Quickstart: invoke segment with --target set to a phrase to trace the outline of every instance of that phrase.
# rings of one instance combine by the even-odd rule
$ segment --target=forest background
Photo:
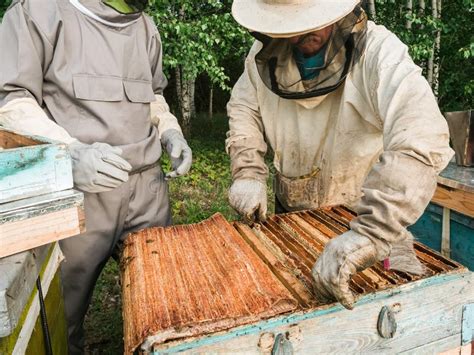
[[[200,221],[219,211],[228,219],[239,218],[227,203],[227,190],[231,183],[229,158],[224,151],[225,134],[228,128],[225,106],[230,96],[231,88],[242,73],[245,56],[253,42],[253,38],[233,20],[230,12],[232,0],[151,0],[147,12],[155,21],[162,37],[164,56],[164,68],[170,82],[165,95],[174,113],[178,117],[194,153],[193,168],[188,176],[169,182],[174,222],[187,224]],[[442,112],[474,109],[474,0],[365,0],[363,5],[372,20],[390,29],[407,45],[414,60],[421,67],[437,98]],[[88,351],[93,354],[116,354],[123,353],[120,287],[117,264],[112,259],[107,265],[98,282],[86,323]],[[0,0],[0,19],[10,4],[12,0]],[[270,212],[273,205],[273,196],[270,178],[268,193]],[[164,170],[170,169],[169,160],[165,156],[163,160]],[[51,0],[28,0],[33,1],[55,1]]]

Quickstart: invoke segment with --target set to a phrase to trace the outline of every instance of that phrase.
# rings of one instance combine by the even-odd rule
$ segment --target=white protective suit
[[[453,154],[449,146],[448,127],[438,107],[433,94],[419,67],[414,64],[408,53],[408,48],[393,34],[384,27],[369,21],[365,53],[351,71],[343,85],[327,96],[301,100],[289,100],[281,98],[268,89],[260,78],[254,59],[263,44],[255,42],[246,60],[244,72],[233,89],[232,96],[227,108],[230,121],[226,148],[231,157],[233,179],[256,179],[264,182],[269,176],[264,160],[268,143],[274,152],[274,167],[276,171],[276,195],[286,209],[294,210],[344,204],[353,206],[359,216],[350,224],[353,230],[372,239],[377,245],[379,261],[389,255],[392,243],[407,239],[406,228],[417,220],[430,200],[436,186],[436,176],[447,164]],[[287,77],[289,83],[298,81],[299,72],[293,58],[288,58],[287,72],[279,77]]]

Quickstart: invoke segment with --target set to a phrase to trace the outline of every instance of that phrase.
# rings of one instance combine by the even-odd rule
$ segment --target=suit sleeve
[[[377,115],[383,123],[383,139],[384,151],[368,175],[363,186],[363,196],[356,208],[358,216],[351,224],[351,228],[360,234],[370,237],[379,247],[379,259],[388,257],[392,245],[406,237],[406,228],[416,222],[423,212],[433,195],[437,185],[437,174],[446,167],[453,154],[449,146],[449,133],[447,124],[438,107],[436,100],[428,83],[422,75],[421,69],[414,64],[405,45],[398,40],[393,34],[384,41],[383,49],[375,51],[374,57],[366,62],[366,68],[371,95],[372,104]]]
[[[150,47],[150,61],[152,73],[152,82],[153,90],[155,93],[155,101],[151,103],[151,119],[153,124],[157,126],[160,138],[165,130],[174,129],[182,133],[182,131],[177,119],[170,111],[170,109],[163,94],[168,82],[163,70],[163,55],[161,38],[159,33],[153,23],[154,33],[152,37]]]
[[[37,135],[68,143],[75,141],[67,132],[48,117],[41,107],[43,103],[43,74],[51,61],[54,53],[54,46],[44,30],[39,27],[36,22],[23,6],[23,2],[17,1],[7,11],[0,26],[0,62],[2,66],[0,77],[0,125],[5,128],[33,135]]]
[[[245,63],[245,68],[243,73],[233,88],[230,101],[227,105],[227,112],[229,119],[229,130],[227,134],[226,145],[226,150],[230,156],[231,160],[231,168],[233,180],[242,179],[253,179],[261,181],[265,183],[268,177],[268,168],[265,163],[264,158],[267,151],[267,145],[264,138],[264,127],[260,113],[257,98],[256,80],[258,80],[254,59],[257,43],[256,43],[250,52]]]

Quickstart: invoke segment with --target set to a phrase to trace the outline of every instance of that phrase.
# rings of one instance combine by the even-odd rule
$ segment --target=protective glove
[[[412,274],[417,275],[423,275],[426,270],[425,268],[418,259],[416,255],[413,243],[414,243],[414,239],[411,233],[407,232],[407,237],[403,240],[399,242],[393,244],[391,250],[389,258],[388,257],[390,269]]]
[[[354,274],[367,268],[375,264],[378,260],[376,246],[369,238],[361,235],[351,230],[331,240],[326,246],[323,253],[319,257],[312,270],[312,274],[315,282],[314,286],[314,290],[316,297],[320,302],[327,303],[334,300],[339,301],[345,308],[352,309],[355,302],[355,296],[349,288],[349,283],[351,278]]]
[[[229,201],[232,207],[244,218],[244,222],[249,224],[260,221],[265,221],[267,210],[267,196],[266,185],[260,181],[252,179],[236,179],[233,183],[229,191]]]
[[[192,163],[192,152],[181,132],[175,129],[169,129],[162,133],[161,138],[162,145],[164,146],[171,159],[172,167],[173,171],[167,173],[166,176],[167,179],[174,178],[187,174],[191,167]]]
[[[90,145],[75,141],[68,146],[72,159],[73,178],[75,186],[82,191],[92,193],[98,193],[112,190],[127,181],[132,168],[130,164],[120,156],[122,152],[121,148],[113,147],[105,143],[95,143]]]

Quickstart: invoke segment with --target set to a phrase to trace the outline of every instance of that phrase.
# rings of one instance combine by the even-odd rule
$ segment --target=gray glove
[[[261,221],[265,221],[267,210],[267,192],[266,185],[259,180],[249,179],[239,179],[234,181],[229,191],[229,200],[230,204],[239,214],[243,216],[245,223],[251,223]]]
[[[122,152],[121,148],[113,147],[105,143],[95,143],[91,145],[85,144],[78,142],[74,142],[68,146],[72,159],[73,178],[75,186],[82,191],[92,193],[98,193],[112,190],[127,181],[132,168],[130,164],[120,156]]]
[[[414,240],[413,235],[408,231],[405,239],[397,243],[393,243],[390,254],[389,259],[389,264],[391,269],[408,273],[416,275],[423,275],[426,270],[425,268],[417,258],[414,248]]]
[[[325,303],[335,300],[339,301],[345,308],[352,309],[355,302],[355,298],[352,292],[349,288],[349,281],[354,274],[367,268],[375,264],[381,257],[377,251],[383,249],[379,243],[384,241],[373,241],[369,238],[351,230],[330,241],[322,254],[318,259],[312,270],[313,277],[315,281],[314,290],[317,299],[322,302]],[[413,236],[407,231],[407,237],[403,240],[392,245],[390,255],[388,259],[389,263],[391,269],[413,274],[418,275],[422,275],[425,271],[424,267],[417,258],[415,252],[413,245]]]
[[[187,174],[191,167],[192,163],[192,152],[181,132],[175,129],[167,129],[161,136],[161,140],[162,144],[165,148],[170,157],[173,171],[167,173],[166,176],[167,179],[173,178]]]
[[[315,281],[314,290],[316,297],[320,302],[327,303],[334,300],[339,301],[345,308],[352,309],[355,302],[355,296],[349,288],[349,283],[351,278],[354,274],[367,268],[378,262],[376,245],[368,238],[351,230],[331,240],[326,246],[323,253],[319,257],[312,270],[312,274]]]

